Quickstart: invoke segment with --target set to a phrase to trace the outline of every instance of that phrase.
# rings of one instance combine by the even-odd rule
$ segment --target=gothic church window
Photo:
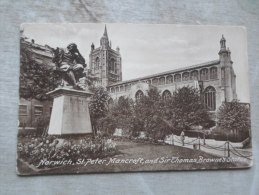
[[[217,79],[217,68],[216,67],[212,67],[210,70],[210,79]]]
[[[144,93],[140,90],[138,90],[135,95],[135,97],[136,101],[140,101],[140,100],[144,95]]]
[[[163,100],[167,100],[171,98],[171,92],[167,90],[165,90],[162,95]]]
[[[209,76],[208,73],[208,69],[206,68],[202,69],[200,72],[200,76],[201,80],[208,80],[209,79],[208,76]]]
[[[204,104],[206,107],[207,108],[211,111],[215,111],[216,109],[216,91],[214,87],[210,86],[206,88],[204,92]]]
[[[174,83],[173,82],[173,77],[174,76],[170,75],[166,77],[166,84]]]
[[[159,85],[164,85],[165,83],[165,79],[166,78],[162,77],[160,78],[159,79]]]
[[[116,75],[117,73],[117,67],[116,63],[114,63],[115,71]]]
[[[189,79],[189,73],[188,72],[184,72],[182,76],[182,80],[184,81],[188,81]]]
[[[153,86],[154,85],[158,85],[158,79],[156,78],[155,77],[152,81]]]
[[[98,56],[95,61],[95,69],[98,70],[99,70],[100,62],[100,60]]]
[[[175,75],[174,76],[174,82],[181,82],[181,74],[177,74]]]
[[[115,60],[113,58],[110,60],[109,67],[109,71],[116,72],[116,67]]]
[[[198,80],[198,72],[199,71],[195,70],[191,72],[191,80]]]

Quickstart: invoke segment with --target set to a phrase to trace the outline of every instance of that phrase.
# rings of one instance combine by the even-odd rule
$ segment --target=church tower
[[[221,101],[231,102],[233,99],[237,99],[236,88],[236,77],[235,73],[233,69],[233,62],[231,59],[231,52],[228,47],[227,49],[226,46],[226,40],[222,34],[222,37],[220,41],[220,50],[218,54],[219,54],[220,66],[221,73],[220,75],[221,89],[224,95],[221,96]]]
[[[95,86],[101,86],[105,87],[112,84],[122,81],[121,57],[119,47],[116,48],[116,50],[113,50],[111,45],[111,41],[109,41],[106,25],[105,26],[105,27],[103,35],[100,40],[100,47],[96,48],[94,44],[92,43],[91,47],[91,51],[89,55],[89,66],[92,74],[100,79],[99,80],[95,82]]]

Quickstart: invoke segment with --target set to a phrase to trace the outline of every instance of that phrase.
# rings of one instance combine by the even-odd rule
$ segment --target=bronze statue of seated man
[[[78,83],[79,79],[85,76],[84,71],[85,66],[86,68],[85,60],[80,53],[75,43],[71,43],[65,49],[59,48],[54,49],[53,52],[54,56],[52,61],[56,64],[56,66],[57,70],[61,72],[63,80],[62,85],[68,86],[72,86],[75,89],[80,89],[80,88],[77,83]]]

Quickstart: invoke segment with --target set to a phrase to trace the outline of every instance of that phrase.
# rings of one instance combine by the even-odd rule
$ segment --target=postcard
[[[116,24],[72,23],[62,24],[48,23],[44,24],[26,23],[21,25],[20,38],[19,126],[17,140],[17,175],[38,175],[49,174],[160,171],[215,169],[230,169],[247,168],[252,166],[251,123],[250,119],[249,74],[247,51],[247,36],[245,27],[231,26],[214,26],[159,24]]]

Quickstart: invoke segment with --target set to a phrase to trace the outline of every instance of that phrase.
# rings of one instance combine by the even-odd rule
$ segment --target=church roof
[[[194,65],[182,68],[180,68],[164,72],[159,73],[146,76],[133,79],[129,80],[122,81],[109,85],[108,87],[112,86],[116,86],[122,84],[133,82],[141,80],[149,79],[154,77],[165,76],[169,74],[177,73],[187,71],[194,70],[198,68],[209,67],[207,66],[215,65],[219,63],[219,60],[212,60],[214,61],[210,61],[203,63]]]

